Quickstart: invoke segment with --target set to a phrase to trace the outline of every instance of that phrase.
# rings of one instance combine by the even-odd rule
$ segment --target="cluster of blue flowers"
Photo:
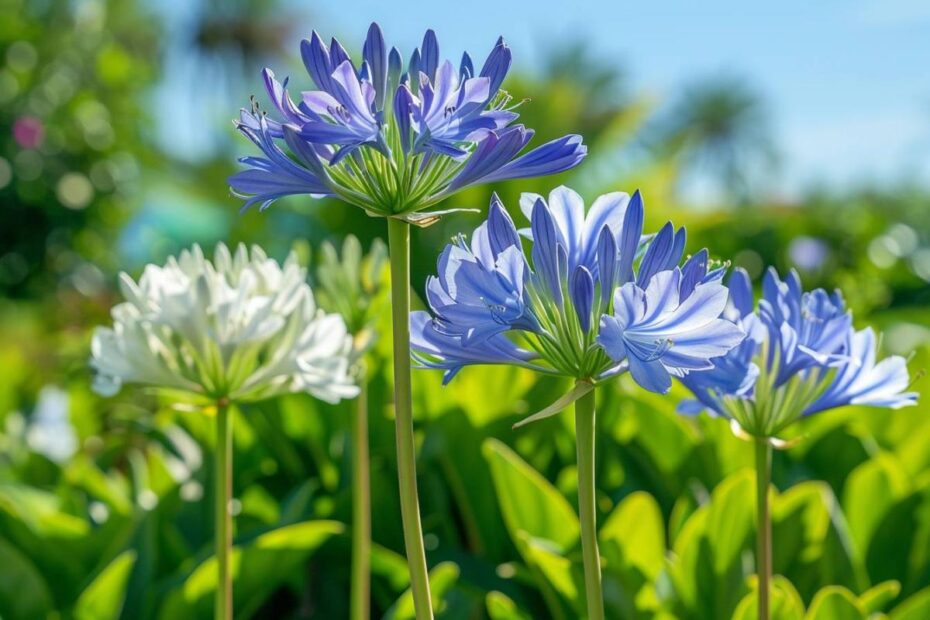
[[[800,417],[847,405],[864,405],[898,408],[916,403],[916,393],[906,391],[910,381],[905,360],[897,355],[876,361],[876,337],[871,327],[856,331],[839,290],[830,295],[822,289],[804,293],[798,274],[793,270],[783,282],[772,268],[767,272],[763,281],[763,294],[756,309],[749,277],[745,271],[737,268],[729,279],[730,303],[725,316],[746,333],[746,340],[723,357],[714,359],[714,369],[684,377],[683,382],[698,399],[683,404],[682,411],[689,412],[707,411],[730,418],[752,436],[772,437]]]
[[[707,251],[702,251],[683,262],[685,231],[667,224],[653,237],[643,237],[643,202],[640,194],[613,193],[598,197],[587,214],[580,195],[562,186],[551,193],[548,202],[538,195],[526,194],[520,204],[531,226],[519,232],[498,199],[492,200],[489,217],[472,235],[470,246],[462,236],[444,250],[439,260],[439,275],[427,282],[427,299],[433,314],[418,312],[412,314],[413,347],[422,366],[445,369],[447,382],[465,365],[480,363],[511,363],[594,383],[627,371],[648,391],[668,392],[672,377],[712,368],[711,358],[722,356],[744,339],[741,328],[720,317],[728,300],[721,269],[708,270]],[[529,257],[523,253],[521,235],[531,242]]]
[[[525,194],[520,205],[531,226],[519,231],[497,197],[492,200],[488,219],[474,231],[469,244],[462,235],[445,248],[438,261],[438,276],[429,278],[426,291],[430,312],[413,312],[411,322],[413,351],[421,367],[443,369],[446,383],[464,366],[474,364],[512,364],[593,383],[627,372],[643,389],[666,394],[677,376],[699,399],[682,405],[685,411],[708,410],[735,420],[749,435],[771,437],[800,416],[854,403],[898,407],[914,403],[916,394],[905,392],[909,379],[904,359],[895,356],[876,363],[875,336],[870,329],[856,331],[839,293],[803,292],[796,272],[783,283],[772,270],[764,280],[764,296],[756,313],[747,273],[737,269],[724,287],[724,267],[709,269],[706,249],[683,261],[686,233],[668,223],[655,235],[643,236],[643,202],[640,194],[613,193],[599,197],[587,213],[580,195],[562,186],[545,199],[535,194]],[[521,237],[526,238],[532,249],[525,254]]]
[[[521,154],[534,132],[514,122],[518,117],[510,96],[500,89],[511,64],[511,51],[500,38],[477,74],[471,56],[464,54],[457,69],[450,61],[440,61],[438,41],[432,29],[426,32],[421,47],[414,51],[405,66],[396,47],[388,51],[380,27],[372,23],[365,43],[360,67],[355,65],[342,45],[335,39],[327,46],[316,32],[301,44],[302,61],[318,90],[301,92],[296,103],[287,92],[288,80],[278,81],[270,68],[263,71],[266,91],[279,118],[269,118],[254,102],[251,110],[242,109],[236,127],[262,151],[263,156],[240,159],[248,168],[230,177],[232,192],[246,200],[243,209],[257,203],[265,208],[282,196],[304,194],[316,197],[335,196],[379,216],[408,215],[411,222],[423,221],[419,213],[461,189],[479,183],[554,174],[578,165],[587,152],[579,135],[568,135]]]

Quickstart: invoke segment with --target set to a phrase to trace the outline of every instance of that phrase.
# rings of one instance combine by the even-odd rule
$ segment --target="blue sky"
[[[362,38],[370,20],[379,21],[389,41],[407,52],[418,44],[425,27],[436,29],[445,55],[455,58],[467,47],[477,57],[502,33],[514,50],[516,65],[528,71],[554,42],[587,40],[598,58],[622,63],[634,88],[661,101],[673,96],[682,85],[701,76],[725,73],[746,76],[766,98],[785,165],[779,176],[784,193],[790,195],[817,180],[840,186],[855,182],[930,179],[930,2],[924,0],[871,0],[769,3],[668,1],[647,3],[582,1],[573,3],[548,0],[477,0],[423,3],[374,0],[340,1],[321,3],[289,2],[285,10],[292,16],[307,14],[305,25],[350,41]],[[302,30],[288,47],[296,51]]]

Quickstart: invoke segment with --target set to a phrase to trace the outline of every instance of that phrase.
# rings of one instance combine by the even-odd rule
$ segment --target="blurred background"
[[[208,458],[213,439],[209,422],[128,390],[110,400],[89,392],[88,347],[93,326],[107,322],[119,270],[133,274],[193,243],[259,243],[280,259],[295,245],[308,257],[321,242],[352,231],[367,245],[385,232],[383,223],[338,202],[293,198],[242,215],[225,182],[249,147],[230,123],[252,93],[264,101],[259,71],[269,65],[298,89],[311,87],[296,53],[313,28],[358,52],[369,22],[379,21],[389,42],[408,55],[428,26],[436,29],[445,58],[482,57],[502,33],[515,53],[505,88],[526,102],[519,111],[540,142],[568,133],[583,133],[590,155],[578,169],[555,177],[463,191],[448,207],[485,207],[493,188],[515,213],[520,193],[568,184],[591,200],[606,191],[642,189],[652,230],[668,219],[688,226],[691,253],[704,246],[758,278],[767,266],[798,269],[807,286],[841,287],[860,322],[881,327],[886,351],[911,357],[916,388],[930,397],[930,381],[922,376],[930,344],[930,89],[926,69],[930,6],[920,0],[796,2],[753,8],[737,2],[577,3],[484,0],[427,6],[380,2],[302,3],[280,0],[0,0],[0,452],[0,618],[87,617],[209,617],[209,585],[197,581],[195,569],[210,553]],[[433,373],[416,374],[424,516],[431,565],[437,565],[446,618],[520,618],[508,600],[532,617],[572,617],[574,566],[560,568],[523,538],[552,539],[520,522],[500,493],[540,493],[524,499],[543,512],[556,488],[573,501],[571,424],[558,419],[518,434],[509,430],[517,416],[552,400],[564,386],[510,370],[474,368],[443,391]],[[808,605],[821,587],[839,583],[861,599],[881,585],[880,612],[923,593],[930,610],[930,420],[923,405],[899,412],[841,411],[801,426],[807,441],[776,457],[776,483],[783,490],[811,479],[784,507],[782,529],[796,533],[776,565]],[[742,489],[750,453],[719,420],[678,418],[675,397],[651,399],[622,382],[604,398],[599,469],[601,518],[652,520],[659,564],[622,542],[608,594],[616,617],[730,617],[747,591],[743,561],[752,531],[720,552],[710,525],[685,527],[691,517],[711,511],[717,494]],[[349,520],[347,410],[295,397],[241,412],[237,430],[237,536],[261,568],[241,576],[240,617],[339,618],[346,614],[348,540],[331,529],[275,551],[254,542],[281,525]],[[409,617],[395,481],[385,346],[373,353],[372,430],[376,553],[373,592],[378,616]],[[414,283],[418,293],[449,236],[473,229],[480,217],[463,214],[414,233]],[[716,595],[696,586],[703,561],[732,583],[736,594]],[[705,537],[716,550],[689,560],[682,532]],[[543,474],[508,489],[527,463]],[[451,437],[463,455],[453,461],[444,448]]]

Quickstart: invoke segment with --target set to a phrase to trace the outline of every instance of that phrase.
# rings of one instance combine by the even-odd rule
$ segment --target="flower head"
[[[186,392],[210,400],[253,401],[286,392],[307,392],[330,403],[356,395],[358,390],[348,373],[350,341],[343,320],[337,315],[328,315],[317,309],[304,271],[293,254],[282,265],[267,257],[257,245],[249,251],[241,244],[233,255],[224,244],[218,244],[212,261],[208,260],[197,245],[161,266],[148,265],[138,283],[121,273],[120,287],[126,301],[112,308],[113,327],[98,327],[93,337],[91,365],[96,372],[93,388],[104,395],[114,395],[125,382]]]
[[[379,239],[375,239],[368,253],[364,255],[358,238],[353,235],[349,235],[344,239],[340,253],[329,241],[322,244],[319,262],[315,270],[315,289],[318,302],[323,309],[341,315],[353,337],[353,356],[363,355],[375,341],[375,324],[386,303],[388,279],[387,267],[388,253],[386,245]]]
[[[405,65],[397,48],[388,49],[378,24],[371,24],[358,66],[336,39],[327,46],[316,32],[301,44],[302,60],[317,89],[301,92],[295,103],[288,91],[288,80],[279,81],[270,69],[263,70],[265,88],[275,112],[271,118],[254,106],[241,112],[236,127],[258,147],[263,156],[242,158],[247,168],[229,179],[234,194],[246,199],[244,209],[258,202],[263,208],[285,195],[336,196],[377,216],[401,216],[415,222],[424,218],[416,215],[460,189],[478,183],[553,174],[576,166],[587,153],[579,135],[566,136],[521,154],[534,132],[513,122],[519,117],[509,95],[500,89],[511,63],[511,51],[500,38],[477,73],[467,52],[457,68],[448,60],[441,62],[437,38],[431,29]]]
[[[771,438],[800,417],[851,404],[858,404],[897,408],[916,403],[916,393],[906,391],[909,380],[904,358],[893,356],[876,362],[876,338],[870,327],[856,332],[840,292],[829,294],[822,289],[804,293],[797,273],[791,272],[784,282],[771,268],[763,280],[763,294],[756,310],[750,281],[745,271],[735,270],[728,283],[731,303],[725,315],[748,334],[745,342],[722,357],[713,360],[714,369],[684,377],[683,382],[696,395],[697,403],[685,403],[686,412],[706,409],[735,421],[750,435]]]
[[[709,359],[723,355],[743,339],[742,329],[721,317],[728,293],[720,281],[722,270],[709,270],[706,250],[696,254],[679,267],[685,244],[685,232],[668,224],[653,238],[643,238],[643,204],[640,194],[613,193],[599,197],[587,212],[579,194],[562,186],[551,193],[547,201],[538,195],[524,194],[521,205],[531,225],[520,232],[495,196],[487,220],[475,231],[469,244],[460,236],[440,255],[438,275],[427,280],[427,299],[432,313],[412,313],[413,347],[422,366],[445,369],[447,381],[464,365],[479,363],[508,363],[593,382],[628,371],[640,385],[654,392],[667,392],[673,377],[713,367]],[[524,253],[520,236],[532,240],[529,256]]]

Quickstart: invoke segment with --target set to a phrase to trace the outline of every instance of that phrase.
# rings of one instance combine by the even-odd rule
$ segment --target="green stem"
[[[768,620],[770,616],[770,585],[772,573],[771,550],[771,523],[768,498],[768,493],[771,477],[771,470],[772,450],[770,445],[765,439],[756,439],[755,444],[755,462],[757,481],[757,549],[756,564],[758,579],[758,620]]]
[[[600,561],[597,537],[595,494],[595,390],[591,390],[575,402],[576,443],[577,447],[578,493],[579,513],[581,529],[585,587],[588,615],[588,620],[604,620],[604,614]]]
[[[360,392],[355,402],[356,408],[352,426],[353,475],[352,481],[353,491],[352,560],[351,577],[351,620],[370,620],[370,560],[371,532],[369,450],[367,394],[367,384],[364,373],[360,373]]]
[[[229,404],[221,401],[217,406],[217,428],[215,458],[215,551],[218,572],[214,616],[216,620],[232,620],[232,582],[230,562],[232,543],[232,518],[230,508],[232,497],[232,426],[230,415]]]
[[[409,329],[410,291],[410,224],[397,219],[388,218],[392,305],[394,381],[395,421],[396,446],[402,520],[406,553],[417,620],[431,620],[433,616],[419,508],[416,474],[416,450],[412,412],[410,345]]]

